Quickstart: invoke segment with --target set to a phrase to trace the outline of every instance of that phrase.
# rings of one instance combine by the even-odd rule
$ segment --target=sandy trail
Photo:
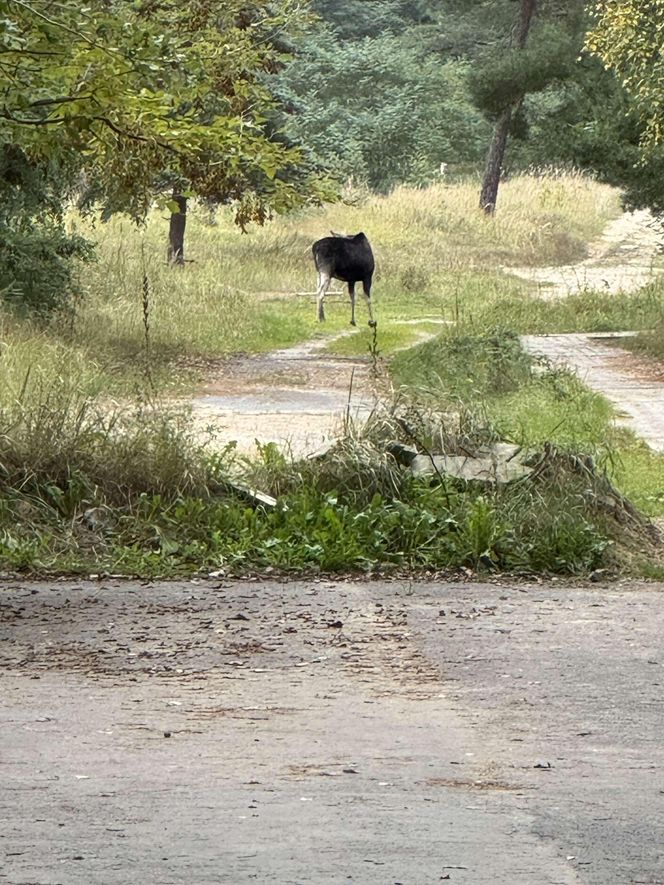
[[[656,259],[663,242],[662,233],[651,214],[645,210],[623,214],[609,223],[601,237],[590,247],[588,259],[572,265],[529,268],[505,268],[507,272],[539,284],[539,294],[541,298],[553,299],[588,290],[594,290],[614,293],[635,291],[644,286],[663,268],[656,267]]]

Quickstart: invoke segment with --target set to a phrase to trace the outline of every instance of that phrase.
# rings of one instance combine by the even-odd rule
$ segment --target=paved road
[[[664,883],[663,684],[664,586],[571,589],[559,586],[344,583],[305,583],[9,584],[0,587],[0,883],[40,885],[263,883],[492,883],[516,885]]]
[[[656,363],[648,363],[622,348],[616,346],[619,336],[608,334],[569,333],[538,336],[523,336],[522,340],[525,347],[534,354],[545,357],[554,364],[566,366],[576,371],[581,381],[593,390],[605,396],[617,409],[617,420],[634,431],[639,436],[654,450],[664,452],[664,369]]]

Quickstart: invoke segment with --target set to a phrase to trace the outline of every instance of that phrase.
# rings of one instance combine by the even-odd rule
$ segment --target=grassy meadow
[[[527,284],[503,273],[502,266],[565,263],[583,257],[588,243],[620,209],[616,192],[579,175],[552,175],[541,178],[519,177],[502,185],[499,211],[493,220],[476,211],[477,184],[438,185],[424,190],[400,188],[387,197],[348,194],[349,202],[280,218],[244,234],[232,224],[229,213],[193,208],[188,219],[185,272],[165,266],[166,217],[156,210],[141,230],[119,217],[104,225],[72,219],[72,226],[98,243],[98,261],[84,269],[84,297],[66,341],[74,354],[104,373],[106,384],[115,390],[135,382],[142,369],[145,344],[142,279],[145,271],[149,280],[149,320],[152,364],[161,385],[174,385],[191,359],[239,351],[256,352],[281,347],[320,333],[311,294],[317,281],[310,252],[311,242],[333,230],[353,232],[364,228],[372,241],[377,260],[374,296],[383,334],[392,338],[395,347],[412,340],[414,330],[393,325],[394,320],[420,318],[483,324],[497,318],[530,331],[555,327],[561,311],[565,327],[611,325],[612,305],[603,305],[577,320],[575,310],[542,306],[534,317]],[[349,311],[346,301],[331,300],[324,332],[347,328]],[[636,322],[648,307],[625,305],[615,322],[622,326],[625,313],[633,313]],[[342,346],[364,350],[363,337]],[[358,319],[363,320],[364,303],[359,298]]]
[[[551,442],[565,450],[582,452],[594,459],[602,472],[649,517],[664,516],[664,456],[656,454],[630,431],[614,425],[612,408],[604,398],[585,387],[568,369],[536,364],[522,349],[514,332],[498,329],[480,334],[449,329],[437,338],[397,354],[392,362],[391,369],[394,382],[415,394],[421,403],[437,404],[442,400],[462,415],[466,423],[502,439],[536,451]]]
[[[74,315],[43,329],[5,315],[1,318],[10,398],[30,371],[34,379],[54,374],[70,379],[88,394],[134,394],[144,385],[147,364],[151,382],[162,392],[189,387],[196,381],[196,362],[229,353],[266,351],[317,335],[348,328],[348,298],[330,299],[324,328],[317,324],[312,294],[316,280],[310,249],[312,241],[332,230],[352,232],[362,229],[368,233],[377,258],[374,295],[384,353],[417,341],[418,329],[402,320],[442,321],[480,330],[497,324],[524,332],[650,328],[662,306],[661,291],[614,297],[586,293],[554,303],[538,299],[529,284],[504,272],[510,266],[565,264],[583,258],[588,244],[620,210],[618,193],[579,174],[551,172],[540,176],[518,176],[502,185],[496,218],[488,218],[476,210],[477,183],[441,184],[426,189],[400,188],[385,198],[357,192],[347,194],[347,202],[276,219],[244,235],[232,222],[229,212],[193,207],[188,218],[185,271],[171,269],[165,263],[167,218],[156,209],[141,229],[120,217],[103,224],[71,215],[69,226],[97,243],[97,261],[82,268],[82,298]],[[362,297],[358,298],[359,333],[334,345],[339,352],[365,352],[368,344]],[[148,279],[147,315],[143,284],[144,273]],[[146,355],[146,319],[150,349]]]
[[[600,567],[644,569],[653,556],[644,535],[631,535],[596,503],[607,498],[595,473],[580,480],[562,455],[552,455],[538,475],[556,479],[491,494],[447,481],[442,490],[405,478],[384,455],[385,437],[349,437],[316,473],[266,447],[257,463],[242,463],[231,449],[211,457],[189,433],[186,419],[163,411],[169,395],[194,390],[209,362],[230,353],[266,351],[348,328],[348,298],[329,301],[324,328],[315,320],[312,242],[330,230],[368,233],[377,259],[374,293],[380,351],[391,359],[392,380],[426,411],[461,414],[468,439],[510,439],[529,447],[583,453],[648,515],[664,515],[664,462],[625,432],[612,429],[610,407],[567,373],[534,366],[518,345],[517,333],[654,328],[663,311],[664,288],[655,284],[632,296],[585,293],[556,301],[540,300],[528,283],[509,275],[509,267],[572,263],[584,257],[589,244],[620,211],[618,192],[577,173],[546,172],[513,178],[502,185],[495,218],[478,212],[476,182],[398,189],[385,198],[350,191],[345,202],[275,220],[245,235],[232,224],[229,212],[193,207],[188,217],[185,270],[165,265],[167,218],[156,209],[141,229],[118,217],[105,224],[71,214],[69,225],[97,243],[97,260],[81,269],[82,296],[75,313],[42,326],[6,311],[2,316],[4,384],[0,392],[0,562],[13,569],[170,575],[223,566],[230,573],[265,569],[343,571],[368,569],[377,559],[394,568],[442,570],[466,567],[583,574]],[[268,513],[249,508],[228,482],[237,476],[285,499],[289,509]],[[362,297],[358,297],[358,331],[332,345],[340,353],[365,353],[370,343]],[[421,333],[442,331],[438,339],[415,346]],[[382,432],[398,437],[398,426],[387,424]],[[641,555],[624,556],[630,546]]]
[[[476,210],[477,183],[441,184],[424,189],[399,188],[385,198],[358,192],[346,194],[348,202],[279,218],[244,235],[233,223],[228,212],[193,208],[188,219],[185,272],[175,271],[164,264],[167,218],[155,211],[141,230],[121,218],[95,227],[76,218],[71,224],[98,243],[98,262],[85,268],[85,294],[68,341],[72,349],[104,373],[107,386],[115,390],[134,385],[143,368],[145,344],[142,278],[145,271],[149,280],[149,323],[153,374],[162,390],[191,380],[186,370],[193,360],[238,351],[257,352],[285,346],[315,335],[348,328],[348,297],[329,299],[326,327],[319,327],[312,298],[316,280],[310,249],[312,242],[332,230],[347,232],[367,231],[377,258],[373,297],[381,327],[381,346],[386,353],[416,341],[418,329],[403,325],[402,320],[440,321],[481,329],[498,324],[523,332],[636,329],[649,328],[661,311],[662,292],[647,290],[637,296],[611,296],[586,292],[566,300],[546,301],[538,298],[531,285],[505,272],[508,267],[564,264],[583,259],[589,243],[620,210],[618,193],[579,174],[551,172],[540,176],[518,176],[502,185],[496,218],[488,218]],[[360,334],[333,345],[339,353],[364,353],[370,336],[360,327]],[[358,296],[358,322],[362,328],[365,308]]]

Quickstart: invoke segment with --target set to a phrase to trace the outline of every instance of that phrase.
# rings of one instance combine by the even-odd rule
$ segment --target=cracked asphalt
[[[525,885],[564,883],[664,883],[663,673],[664,587],[646,584],[583,588],[551,584],[352,583],[321,581],[290,582],[13,582],[0,585],[0,882],[15,885],[271,883],[515,883]]]

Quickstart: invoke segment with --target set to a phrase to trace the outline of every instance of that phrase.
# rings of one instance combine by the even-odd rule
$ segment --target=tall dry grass
[[[143,324],[140,291],[144,271],[150,282],[150,328],[155,358],[167,362],[180,355],[211,355],[240,350],[258,351],[286,345],[313,333],[317,328],[309,294],[315,289],[315,275],[310,252],[311,243],[331,230],[368,233],[377,257],[375,291],[388,316],[452,313],[461,289],[466,307],[525,291],[526,286],[499,273],[503,265],[567,263],[583,256],[588,244],[619,209],[618,192],[579,173],[548,171],[535,175],[521,175],[502,184],[496,217],[487,217],[477,209],[478,189],[476,182],[436,185],[423,189],[401,187],[385,198],[356,191],[347,195],[350,201],[277,219],[245,235],[233,225],[229,213],[222,210],[212,217],[208,209],[195,208],[189,213],[186,246],[187,266],[183,272],[168,267],[165,262],[167,218],[156,209],[141,229],[120,218],[103,225],[72,218],[72,225],[98,243],[98,261],[85,270],[86,296],[76,323],[76,341],[96,353],[110,355],[115,362],[135,360],[143,344]],[[346,325],[348,319],[346,308],[331,311],[328,329]]]
[[[246,235],[233,225],[229,212],[193,207],[188,218],[185,270],[172,269],[166,265],[167,216],[156,209],[141,228],[119,217],[105,224],[71,214],[71,226],[97,243],[97,261],[81,269],[85,293],[74,320],[44,330],[4,315],[2,327],[7,384],[0,400],[13,397],[26,376],[77,379],[86,392],[133,394],[145,384],[145,342],[143,276],[147,274],[151,377],[160,390],[179,386],[188,363],[237,351],[261,351],[288,345],[319,332],[311,295],[316,285],[310,243],[330,231],[367,231],[377,256],[374,296],[384,330],[392,319],[430,316],[452,320],[480,320],[488,309],[500,310],[506,300],[518,306],[527,300],[527,285],[500,272],[503,265],[568,262],[581,255],[609,218],[620,210],[617,192],[579,173],[550,171],[518,176],[502,184],[496,216],[490,219],[477,210],[478,183],[437,184],[426,189],[400,188],[383,198],[356,190],[347,193],[347,202],[276,219]],[[325,332],[347,327],[349,315],[347,304],[331,304]],[[392,327],[395,347],[406,333]]]

